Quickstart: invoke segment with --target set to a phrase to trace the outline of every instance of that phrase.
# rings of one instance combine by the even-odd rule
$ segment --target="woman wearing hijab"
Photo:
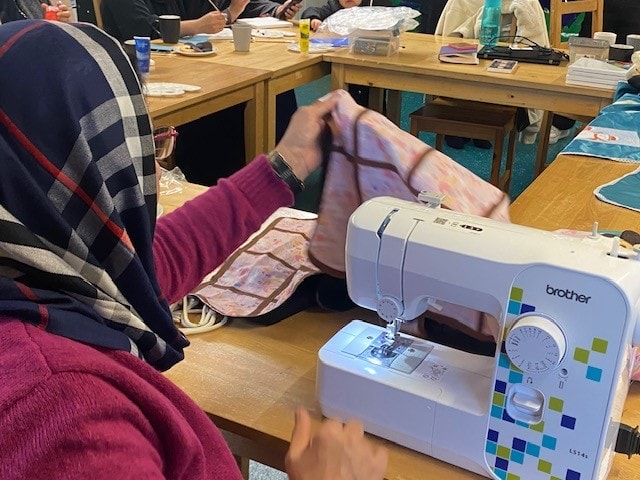
[[[42,3],[38,0],[0,0],[0,24],[18,20],[29,19],[44,19],[44,13],[49,5],[46,3]],[[58,8],[56,13],[58,21],[67,22],[71,22],[71,12],[68,6],[61,2],[50,4]]]
[[[155,224],[156,186],[152,129],[136,75],[117,42],[91,25],[23,20],[0,26],[0,346],[0,479],[90,478],[95,479],[241,479],[239,470],[221,435],[202,411],[160,372],[181,360],[188,340],[175,328],[167,305],[181,297],[260,225],[275,208],[292,203],[292,191],[263,154],[246,167]],[[299,409],[287,461],[290,478],[382,479],[387,453],[365,440],[359,423],[325,422],[313,437],[307,412]],[[290,162],[292,173],[300,179],[319,164],[318,136],[335,101],[330,98],[297,112],[299,129],[287,133],[276,149]],[[212,243],[211,231],[225,232]],[[21,72],[21,82],[15,82],[15,72]]]

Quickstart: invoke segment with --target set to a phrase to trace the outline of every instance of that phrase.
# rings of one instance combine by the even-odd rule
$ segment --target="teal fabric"
[[[613,181],[611,183],[598,187],[594,192],[597,198],[608,203],[620,206],[634,210],[640,211],[640,168],[633,172]]]
[[[620,82],[613,103],[602,109],[599,115],[575,138],[571,141],[561,153],[570,154],[584,155],[631,163],[640,162],[640,95],[625,82]],[[617,136],[618,141],[599,140]]]

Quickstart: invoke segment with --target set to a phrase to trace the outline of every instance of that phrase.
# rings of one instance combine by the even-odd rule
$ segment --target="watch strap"
[[[276,175],[287,184],[294,194],[301,192],[305,187],[304,183],[297,177],[282,155],[277,150],[272,150],[266,155]]]

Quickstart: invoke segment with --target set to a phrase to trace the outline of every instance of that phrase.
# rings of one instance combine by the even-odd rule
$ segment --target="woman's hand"
[[[61,22],[69,23],[71,20],[71,12],[68,6],[62,2],[58,2],[55,6],[57,7],[57,20]],[[44,3],[41,3],[41,8],[46,12],[48,5]]]
[[[312,31],[316,32],[322,23],[322,21],[318,19],[312,19],[310,22],[310,27]]]
[[[379,480],[383,479],[388,459],[388,453],[386,449],[373,443],[364,437],[363,427],[360,422],[352,421],[345,424],[332,420],[325,420],[316,433],[312,435],[311,421],[308,411],[299,407],[296,411],[295,425],[292,435],[291,444],[285,460],[286,470],[290,480]]]
[[[226,26],[227,18],[225,14],[218,11],[213,12],[209,12],[197,19],[193,20],[185,20],[181,21],[180,34],[181,36],[194,35],[198,33],[203,33],[214,34],[220,32]]]
[[[302,6],[301,2],[295,3],[297,4],[292,4],[292,0],[287,0],[280,6],[276,10],[274,16],[277,18],[282,18],[286,20],[289,20],[294,17],[296,13],[300,10]]]
[[[314,170],[320,166],[322,159],[322,153],[320,143],[320,139],[324,129],[329,127],[327,123],[339,97],[335,92],[331,93],[311,105],[299,108],[292,117],[285,133],[275,149],[281,154],[298,178],[303,181]]]

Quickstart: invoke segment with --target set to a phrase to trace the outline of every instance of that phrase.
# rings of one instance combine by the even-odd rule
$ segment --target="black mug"
[[[634,51],[634,47],[630,45],[620,44],[612,44],[609,48],[609,59],[612,60],[624,62],[631,62],[631,57]]]
[[[181,18],[176,15],[160,15],[159,18],[159,24],[163,42],[170,44],[177,44],[180,36],[180,24]]]

